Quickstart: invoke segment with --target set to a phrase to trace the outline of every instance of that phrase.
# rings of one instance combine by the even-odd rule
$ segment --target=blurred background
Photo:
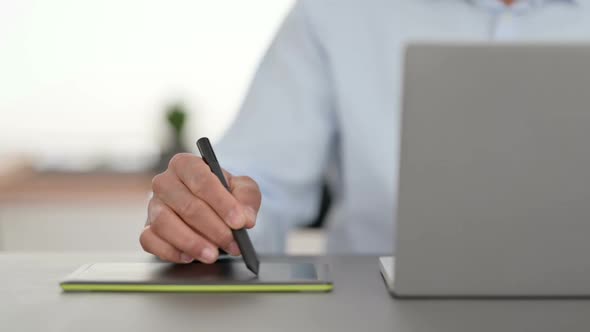
[[[292,0],[248,0],[136,1],[0,0],[0,251],[139,250],[138,237],[146,217],[146,205],[153,175],[164,167],[172,154],[182,150],[195,152],[194,141],[201,136],[208,136],[214,141],[219,139],[236,114],[257,65],[280,23],[292,4]],[[306,229],[289,237],[288,253],[321,253],[323,249],[322,235]]]

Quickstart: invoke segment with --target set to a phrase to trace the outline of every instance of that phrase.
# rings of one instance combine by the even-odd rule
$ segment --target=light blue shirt
[[[252,176],[259,184],[264,197],[256,228],[251,233],[259,252],[278,253],[284,250],[286,230],[310,222],[317,214],[323,177],[328,174],[335,201],[329,213],[327,226],[328,252],[366,254],[391,253],[393,248],[398,159],[401,56],[404,42],[411,40],[447,40],[451,41],[520,40],[590,40],[590,1],[545,0],[521,1],[508,8],[497,0],[305,0],[297,2],[283,24],[261,63],[239,115],[217,147],[220,163],[233,173]]]

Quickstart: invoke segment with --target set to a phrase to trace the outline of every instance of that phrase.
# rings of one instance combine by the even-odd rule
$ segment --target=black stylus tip
[[[254,258],[250,259],[244,259],[246,265],[248,269],[256,275],[258,276],[259,272],[259,263],[258,259]]]

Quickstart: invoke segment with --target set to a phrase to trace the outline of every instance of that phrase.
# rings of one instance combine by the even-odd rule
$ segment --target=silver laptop
[[[381,257],[381,271],[392,294],[402,297],[541,296],[590,296],[590,45],[546,44],[465,44],[421,43],[408,46],[405,59],[400,172],[395,258]]]

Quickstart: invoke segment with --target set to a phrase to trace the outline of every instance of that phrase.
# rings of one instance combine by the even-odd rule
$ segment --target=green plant
[[[185,124],[186,118],[186,112],[183,105],[181,103],[172,104],[168,109],[166,113],[166,117],[170,126],[171,126],[174,132],[175,137],[178,139],[180,138]]]

